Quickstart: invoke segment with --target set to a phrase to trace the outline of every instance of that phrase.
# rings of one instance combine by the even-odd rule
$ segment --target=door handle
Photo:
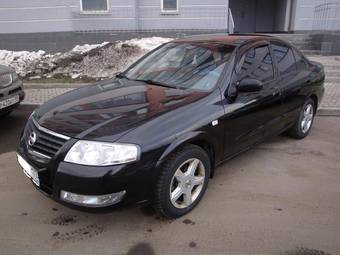
[[[281,94],[281,90],[279,89],[275,89],[272,94],[272,96],[276,96]]]

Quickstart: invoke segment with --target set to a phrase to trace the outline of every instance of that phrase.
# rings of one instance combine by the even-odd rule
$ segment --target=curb
[[[24,89],[47,89],[64,88],[79,88],[88,85],[93,84],[91,83],[78,83],[80,84],[74,83],[53,83],[49,84],[41,83],[24,83]]]
[[[21,103],[17,108],[18,110],[27,111],[34,111],[38,106],[39,108],[40,104],[33,104],[33,103],[31,104],[27,103],[23,104]]]
[[[333,116],[340,117],[340,108],[319,108],[317,112],[317,116]],[[27,103],[23,103],[25,104],[20,104],[18,107],[19,110],[28,111],[32,111],[41,105],[42,104],[37,104],[31,103],[33,104]]]
[[[338,116],[339,118],[340,114],[340,108],[319,108],[317,112],[317,115],[320,116]]]

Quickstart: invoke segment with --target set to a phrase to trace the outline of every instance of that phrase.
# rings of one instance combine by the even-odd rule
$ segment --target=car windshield
[[[132,80],[137,80],[158,85],[184,89],[191,89],[203,91],[210,91],[215,87],[225,67],[229,62],[231,54],[234,50],[234,46],[217,43],[192,43],[172,42],[164,45],[147,56],[126,71],[125,77]]]

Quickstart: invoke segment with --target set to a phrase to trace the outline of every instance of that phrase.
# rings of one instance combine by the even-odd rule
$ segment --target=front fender
[[[209,157],[214,157],[210,159],[213,164],[212,163],[212,168],[214,167],[215,159],[215,153],[217,146],[216,141],[214,141],[213,137],[209,136],[209,134],[203,131],[193,131],[182,135],[178,137],[176,135],[176,139],[169,145],[168,146],[162,154],[156,164],[157,168],[158,167],[165,161],[167,157],[180,147],[186,144],[196,144],[200,142],[203,142],[211,147],[213,153],[209,153]]]

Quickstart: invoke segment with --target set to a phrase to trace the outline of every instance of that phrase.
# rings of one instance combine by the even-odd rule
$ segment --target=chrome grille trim
[[[34,150],[29,150],[29,153],[30,151],[33,155],[37,155],[36,156],[45,158],[49,160],[51,159],[51,157],[44,154],[38,152]]]
[[[70,137],[60,134],[45,128],[39,125],[37,121],[31,116],[28,121],[25,131],[25,141],[27,148],[28,153],[34,161],[36,161],[42,164],[47,164],[70,138]],[[33,142],[30,143],[31,135],[35,133],[35,138]]]
[[[34,125],[41,131],[51,135],[65,140],[69,140],[70,138],[70,137],[60,134],[45,128],[39,125],[37,121],[33,118],[32,118]]]

